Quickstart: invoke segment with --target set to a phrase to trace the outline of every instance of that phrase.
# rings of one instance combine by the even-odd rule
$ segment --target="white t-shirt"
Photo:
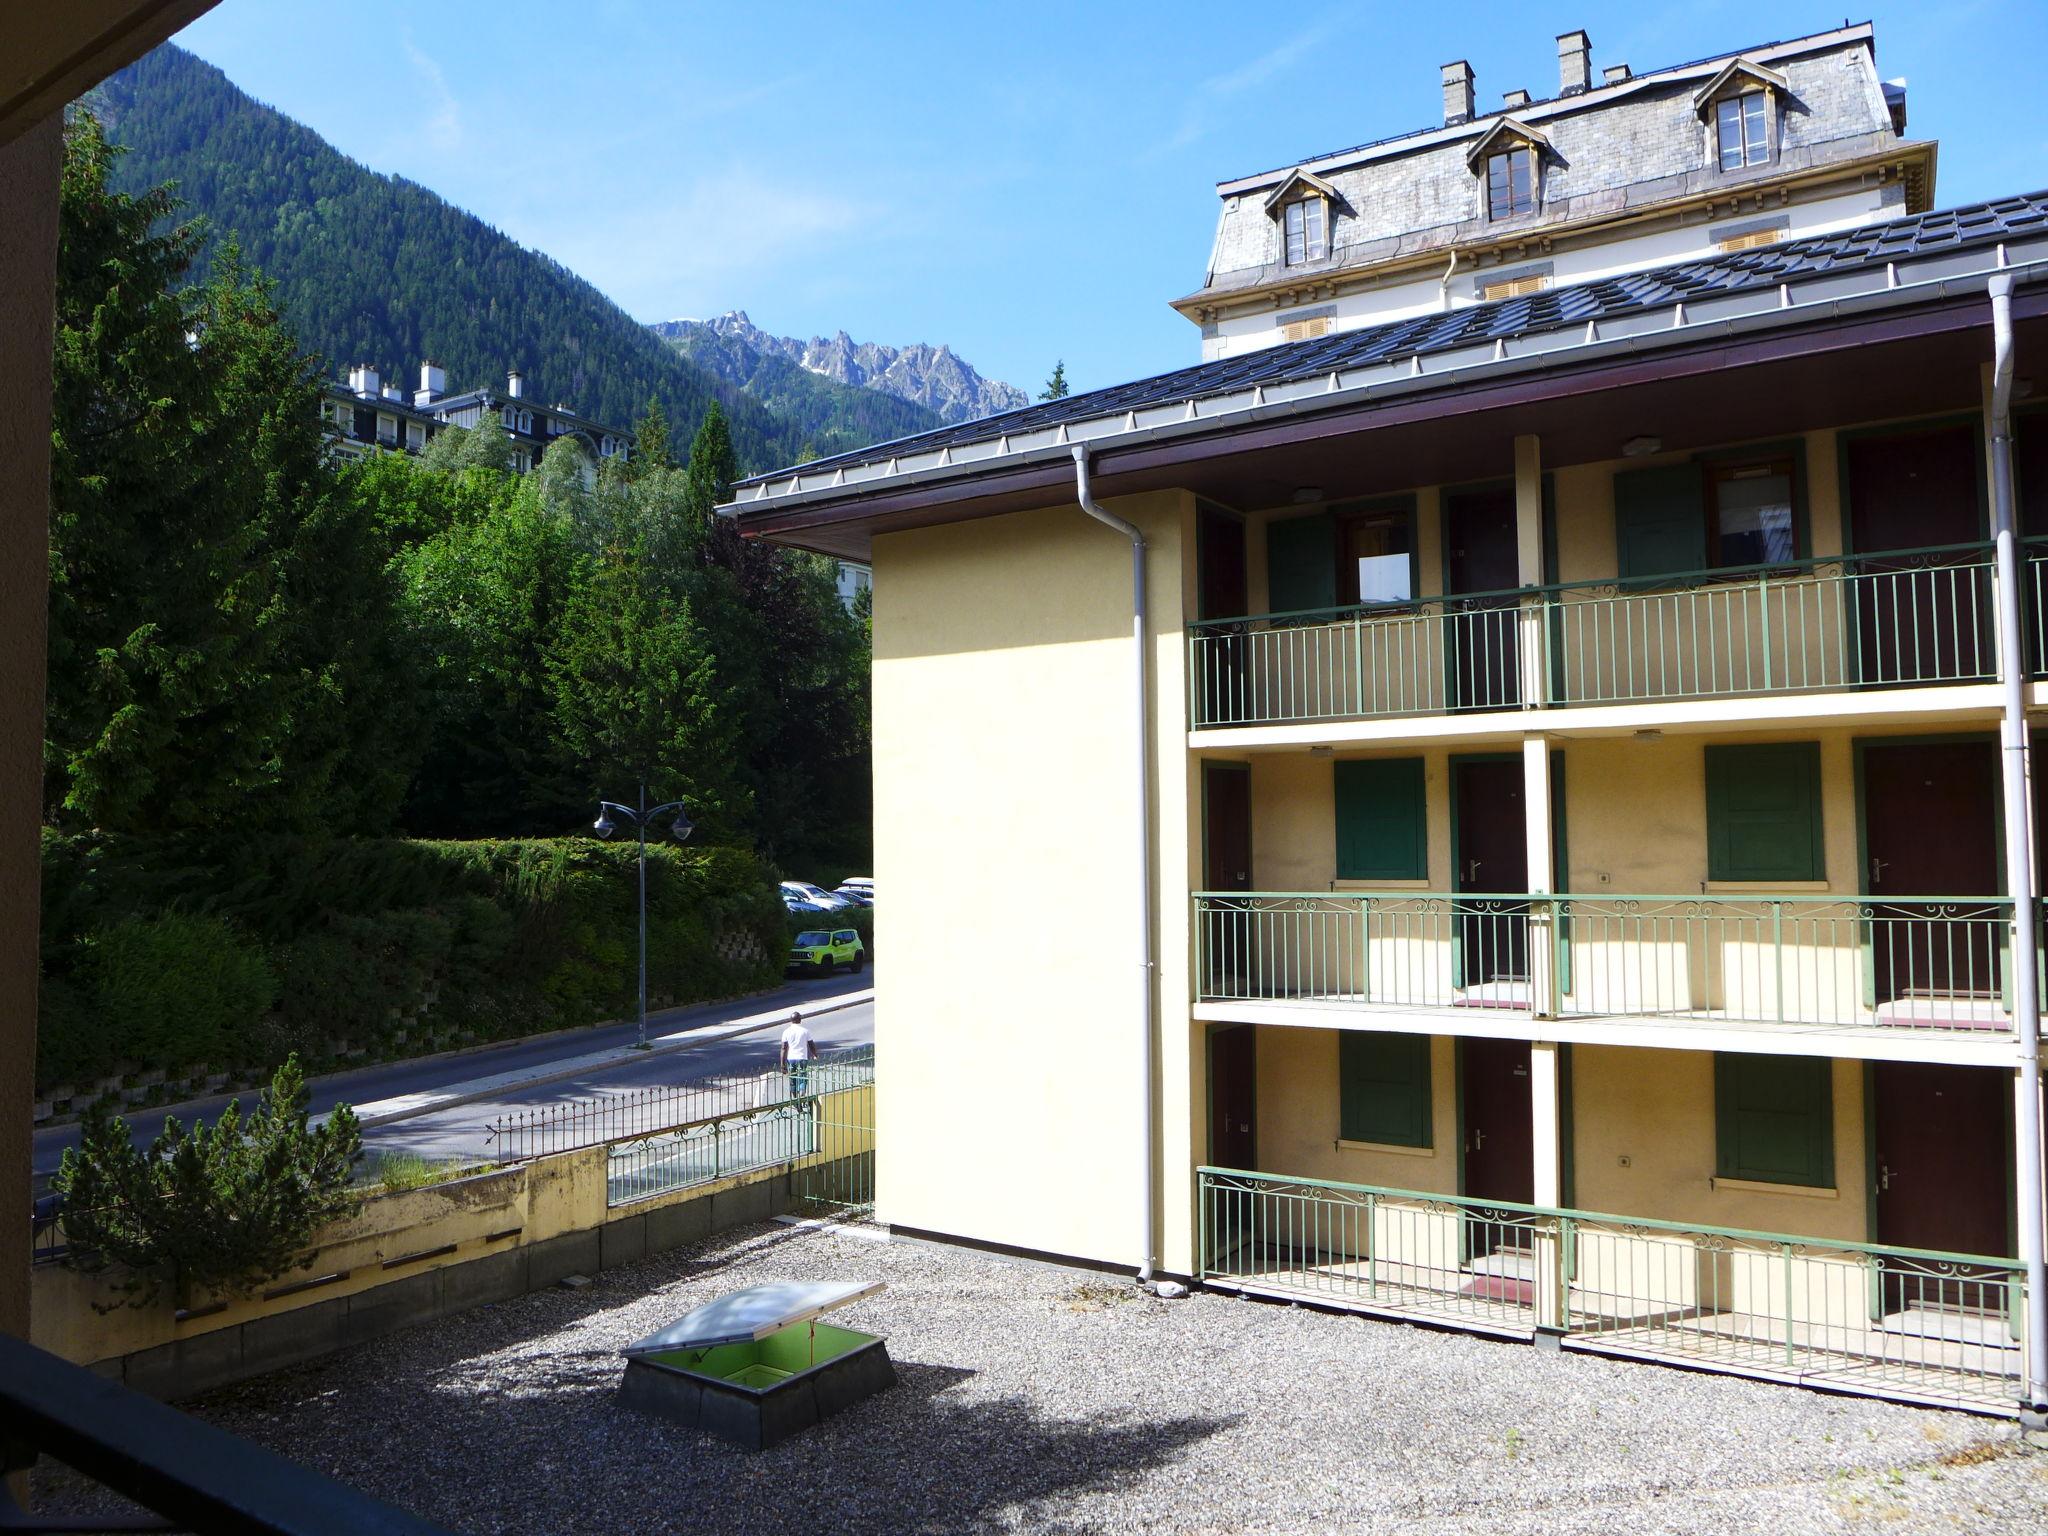
[[[781,1042],[789,1062],[809,1061],[814,1055],[813,1036],[800,1022],[793,1021],[782,1031]]]

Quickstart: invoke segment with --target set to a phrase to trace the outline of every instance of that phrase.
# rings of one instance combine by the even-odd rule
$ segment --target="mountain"
[[[934,414],[887,393],[818,377],[815,388],[780,392],[780,410],[653,334],[575,273],[403,177],[380,175],[343,155],[307,127],[250,98],[210,64],[166,43],[104,83],[85,100],[126,152],[115,167],[124,191],[172,180],[186,203],[276,284],[278,302],[305,347],[327,358],[335,374],[360,361],[409,387],[423,358],[440,361],[456,390],[500,383],[511,367],[523,370],[529,395],[629,428],[652,397],[663,404],[681,454],[714,398],[724,405],[743,470],[762,470],[935,426]]]
[[[919,344],[898,348],[875,343],[856,343],[842,330],[831,338],[814,337],[807,342],[773,335],[754,326],[744,311],[734,311],[708,321],[676,320],[654,324],[650,329],[726,379],[740,383],[734,374],[747,366],[735,347],[758,358],[783,360],[821,378],[885,393],[927,408],[947,425],[1029,405],[1027,393],[1009,384],[985,378],[947,347]]]

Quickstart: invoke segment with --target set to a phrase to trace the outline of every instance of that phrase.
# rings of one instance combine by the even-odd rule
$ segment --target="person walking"
[[[813,1034],[804,1026],[802,1012],[792,1009],[790,1021],[781,1034],[779,1060],[788,1080],[790,1099],[800,1099],[807,1096],[810,1064],[815,1059],[816,1049]]]

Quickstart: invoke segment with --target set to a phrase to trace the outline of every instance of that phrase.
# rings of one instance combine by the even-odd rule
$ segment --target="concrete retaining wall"
[[[105,1278],[51,1265],[38,1266],[32,1276],[31,1339],[38,1345],[161,1399],[189,1396],[283,1368],[423,1322],[546,1287],[572,1274],[594,1274],[738,1225],[769,1219],[794,1205],[791,1170],[781,1165],[611,1210],[605,1204],[606,1148],[596,1146],[426,1189],[371,1197],[356,1216],[327,1232],[311,1263],[249,1298],[175,1309],[165,1300],[145,1308],[128,1307]]]

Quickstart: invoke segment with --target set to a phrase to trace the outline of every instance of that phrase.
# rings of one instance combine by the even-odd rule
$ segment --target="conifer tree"
[[[1039,397],[1040,401],[1052,401],[1066,398],[1070,392],[1064,369],[1063,359],[1056,361],[1055,367]]]

